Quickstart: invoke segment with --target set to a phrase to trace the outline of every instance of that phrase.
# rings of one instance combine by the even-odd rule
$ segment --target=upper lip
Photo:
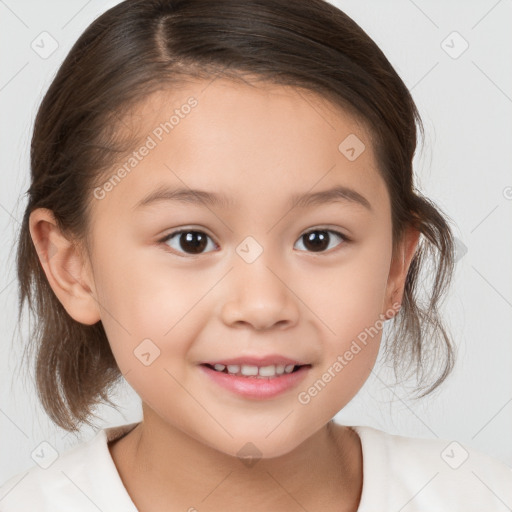
[[[280,365],[286,366],[291,365],[300,366],[308,364],[300,361],[279,355],[268,355],[259,357],[253,356],[242,356],[234,358],[228,358],[211,361],[205,361],[200,364],[208,364],[210,365],[221,364],[226,366],[231,365],[245,365],[263,367],[261,366]]]

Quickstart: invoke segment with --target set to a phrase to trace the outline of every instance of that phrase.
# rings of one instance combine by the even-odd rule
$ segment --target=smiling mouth
[[[214,365],[205,363],[201,365],[211,369],[217,372],[239,377],[268,378],[274,378],[293,373],[304,367],[311,367],[311,364],[301,365],[271,365],[265,366],[243,365],[230,365],[216,364]]]

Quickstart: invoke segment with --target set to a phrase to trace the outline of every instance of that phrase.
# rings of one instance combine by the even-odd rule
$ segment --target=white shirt
[[[512,508],[512,469],[500,461],[478,451],[464,447],[458,443],[436,439],[421,439],[389,434],[369,426],[352,426],[361,439],[363,458],[363,488],[358,512],[510,512]],[[94,438],[63,453],[46,470],[37,465],[11,478],[0,487],[0,512],[138,512],[123,484],[106,444],[129,432],[137,423],[99,430]]]

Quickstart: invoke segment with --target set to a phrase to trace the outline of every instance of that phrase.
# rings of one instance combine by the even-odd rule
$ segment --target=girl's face
[[[221,80],[193,83],[175,93],[159,91],[125,122],[140,130],[142,141],[134,153],[119,161],[92,199],[91,291],[121,373],[143,400],[146,421],[183,433],[232,456],[250,441],[263,458],[287,453],[320,429],[355,396],[369,375],[378,353],[382,326],[397,298],[392,294],[399,285],[392,265],[391,213],[388,192],[378,171],[368,133],[347,114],[312,94],[282,86],[249,86]],[[297,375],[269,382],[268,396],[260,385],[245,394],[228,386],[247,378],[221,375],[202,366],[238,358],[268,358],[272,361],[281,356],[307,366]],[[345,186],[350,192],[316,196],[293,203],[293,197],[309,195]],[[276,393],[277,381],[293,381],[291,386]],[[209,192],[209,196],[191,193],[191,189]],[[185,190],[171,199],[171,191]]]

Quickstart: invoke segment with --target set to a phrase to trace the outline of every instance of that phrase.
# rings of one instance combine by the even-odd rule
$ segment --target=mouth
[[[225,389],[234,394],[245,399],[256,400],[266,400],[275,398],[296,388],[309,375],[312,364],[302,364],[286,358],[272,358],[258,359],[259,364],[256,364],[254,358],[250,361],[244,358],[205,363],[199,365],[202,371],[215,385]],[[214,390],[215,396],[218,396],[217,391]],[[271,361],[277,364],[270,364]]]
[[[241,377],[265,379],[274,378],[289,374],[294,373],[305,367],[311,367],[311,364],[272,364],[263,366],[244,364],[227,364],[217,363],[215,364],[205,363],[200,364],[216,372]]]

